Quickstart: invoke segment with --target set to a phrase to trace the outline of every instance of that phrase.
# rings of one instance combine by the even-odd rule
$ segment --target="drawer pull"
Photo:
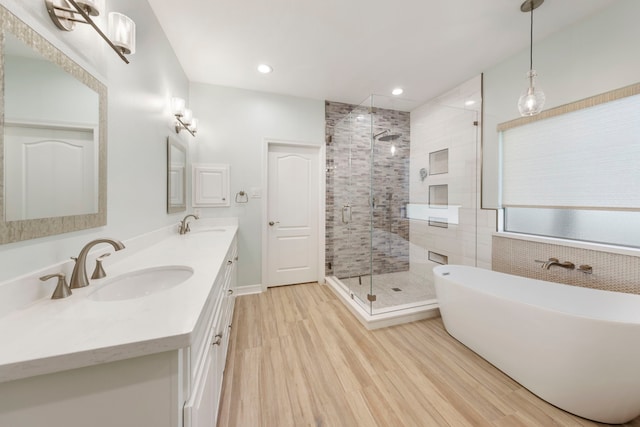
[[[212,342],[212,346],[216,345],[220,345],[221,344],[222,334],[218,334],[216,335],[215,336],[216,340]]]
[[[229,296],[230,295],[231,295],[235,292],[231,289],[230,289],[227,291]]]

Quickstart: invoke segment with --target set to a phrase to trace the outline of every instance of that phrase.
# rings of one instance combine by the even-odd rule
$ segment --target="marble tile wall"
[[[409,199],[410,115],[406,112],[377,108],[371,111],[368,107],[325,101],[327,146],[326,243],[326,273],[340,278],[370,274],[372,267],[374,275],[409,270],[409,222],[404,216],[404,208]],[[371,135],[386,130],[401,136],[393,141],[381,141],[378,137],[371,151]],[[343,223],[343,218],[350,223]]]

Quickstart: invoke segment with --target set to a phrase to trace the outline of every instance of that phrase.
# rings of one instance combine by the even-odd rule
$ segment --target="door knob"
[[[270,220],[269,225],[272,226],[276,224],[279,224],[279,221],[273,222],[275,221],[271,221]]]

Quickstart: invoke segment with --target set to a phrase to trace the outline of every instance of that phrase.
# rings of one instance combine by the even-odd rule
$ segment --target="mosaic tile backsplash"
[[[640,294],[640,257],[595,250],[577,248],[554,244],[544,243],[494,235],[492,239],[492,270],[537,279],[596,289],[636,294]],[[542,268],[535,260],[546,260],[551,257],[557,258],[560,262],[569,261],[575,264],[576,268],[582,265],[588,265],[592,267],[592,274],[586,274],[576,270],[568,270],[554,265],[548,270]]]

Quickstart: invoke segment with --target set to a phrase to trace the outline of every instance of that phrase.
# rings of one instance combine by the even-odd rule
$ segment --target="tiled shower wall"
[[[445,263],[469,265],[490,268],[491,256],[491,234],[495,229],[495,211],[480,209],[480,150],[479,131],[481,124],[479,111],[481,103],[477,102],[472,106],[464,106],[468,99],[480,100],[481,77],[478,76],[411,112],[411,128],[412,132],[410,180],[412,205],[429,205],[433,196],[445,191],[448,205],[458,209],[458,222],[445,223],[411,218],[410,232],[411,250],[411,271],[432,284],[432,268],[438,265],[434,260]],[[447,159],[446,173],[442,173],[442,166],[438,164],[436,169],[430,161],[430,155],[437,156],[445,150]],[[430,211],[437,217],[437,209]]]
[[[578,286],[611,291],[640,294],[640,257],[598,250],[578,248],[555,244],[528,240],[507,235],[499,236],[493,235],[492,269],[500,272],[542,280]],[[577,266],[588,265],[592,267],[592,274],[586,274],[576,270],[569,270],[554,265],[548,270],[542,268],[535,260],[547,260],[551,257],[558,258],[560,262],[569,261]]]
[[[326,275],[343,278],[370,274],[370,269],[375,274],[405,271],[409,269],[409,224],[404,215],[404,208],[409,199],[410,114],[406,112],[377,108],[371,109],[362,106],[326,101],[325,106],[327,144],[326,220]],[[386,129],[401,136],[393,141],[375,141],[372,160],[371,133],[376,134]],[[395,153],[391,153],[392,144],[395,148]],[[342,222],[343,216],[349,223]]]

